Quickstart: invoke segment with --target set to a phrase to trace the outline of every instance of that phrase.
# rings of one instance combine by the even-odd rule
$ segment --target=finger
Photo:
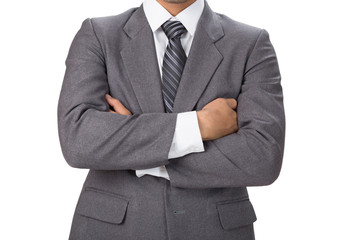
[[[228,100],[227,98],[227,102],[229,106],[233,109],[236,109],[237,105],[237,101],[233,98],[229,98]]]
[[[127,115],[131,115],[131,112],[123,106],[123,104],[118,100],[117,100],[114,105],[113,107],[116,112],[120,114]]]
[[[112,106],[115,110],[116,111],[118,110],[116,109],[121,110],[121,108],[125,108],[119,100],[110,96],[109,94],[106,94],[106,99],[110,106]]]
[[[115,102],[115,101],[118,99],[114,98],[108,94],[106,94],[105,97],[106,101],[108,102],[110,106],[114,106]]]
[[[123,106],[123,104],[117,99],[112,97],[108,94],[106,94],[105,97],[110,106],[112,106],[114,108],[115,112],[120,114],[127,115],[131,115],[131,112]]]

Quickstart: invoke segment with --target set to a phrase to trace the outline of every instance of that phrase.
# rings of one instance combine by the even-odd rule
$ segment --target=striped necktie
[[[187,58],[185,53],[181,44],[180,37],[187,30],[180,21],[172,21],[168,20],[161,26],[169,40],[164,56],[163,64],[162,69],[162,90],[165,108],[166,112],[171,113],[173,112],[173,106],[175,97],[179,83],[185,64]]]

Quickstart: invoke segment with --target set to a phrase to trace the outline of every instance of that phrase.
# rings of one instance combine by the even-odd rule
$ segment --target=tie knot
[[[180,37],[186,30],[186,29],[180,21],[172,21],[168,20],[161,26],[166,35],[169,39],[174,39],[172,38]]]

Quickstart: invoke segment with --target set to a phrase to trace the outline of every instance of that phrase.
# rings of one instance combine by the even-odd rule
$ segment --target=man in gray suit
[[[72,167],[89,169],[75,210],[69,239],[127,239],[216,240],[255,239],[253,226],[256,216],[248,195],[246,186],[262,186],[272,184],[279,176],[283,157],[285,133],[285,118],[280,74],[276,56],[267,31],[235,21],[211,10],[206,0],[145,0],[143,4],[118,15],[85,19],[73,40],[66,61],[66,70],[58,104],[58,128],[61,147],[65,160]]]

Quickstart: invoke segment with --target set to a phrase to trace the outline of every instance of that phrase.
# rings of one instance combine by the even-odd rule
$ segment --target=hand
[[[205,105],[201,110],[197,112],[198,121],[201,135],[203,140],[212,140],[234,133],[238,131],[237,114],[235,110],[237,106],[237,101],[232,98],[218,98]]]
[[[115,111],[114,111],[110,109],[109,108],[109,112],[121,114],[126,115],[132,115],[132,114],[129,110],[125,108],[121,102],[117,99],[112,97],[108,94],[107,95],[106,93],[105,98],[108,103]]]

